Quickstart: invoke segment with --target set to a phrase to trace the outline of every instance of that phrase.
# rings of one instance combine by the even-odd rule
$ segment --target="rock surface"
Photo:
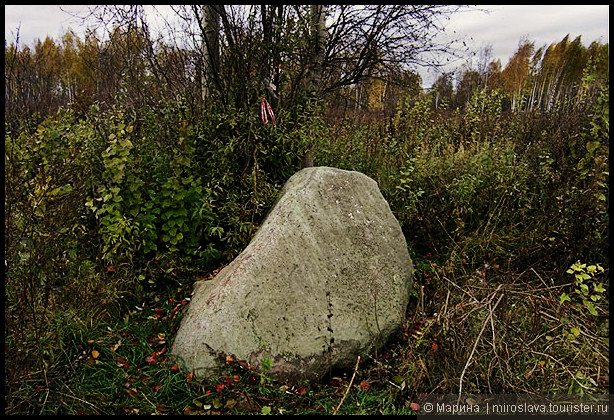
[[[182,360],[185,368],[207,377],[219,363],[219,353],[249,362],[250,367],[282,380],[296,383],[318,379],[334,368],[352,369],[357,357],[378,349],[400,324],[404,316],[413,279],[413,267],[401,229],[374,180],[361,173],[326,167],[313,167],[300,170],[287,181],[279,198],[253,239],[241,254],[212,280],[197,282],[188,310],[182,321],[171,352]]]

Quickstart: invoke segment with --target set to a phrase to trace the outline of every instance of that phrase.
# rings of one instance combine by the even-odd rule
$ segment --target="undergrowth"
[[[348,121],[278,114],[279,126],[258,124],[257,113],[220,110],[198,120],[178,99],[132,115],[117,107],[103,112],[94,106],[83,119],[63,109],[42,123],[35,132],[5,133],[5,414],[412,414],[418,394],[449,393],[605,394],[609,385],[609,228],[608,224],[609,94],[605,89],[592,102],[562,114],[509,114],[499,109],[497,93],[478,92],[464,111],[431,110],[424,102],[403,102],[394,119],[365,121],[359,125]],[[365,356],[353,372],[332,373],[320,383],[298,388],[246,369],[241,360],[221,359],[218,381],[205,382],[179,369],[167,353],[189,299],[191,284],[232,259],[251,239],[287,178],[294,173],[306,145],[314,151],[316,164],[361,171],[376,180],[405,234],[416,271],[414,294],[403,330],[378,354]]]

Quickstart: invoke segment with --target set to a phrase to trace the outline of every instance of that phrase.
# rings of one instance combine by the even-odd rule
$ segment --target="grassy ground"
[[[588,316],[571,305],[560,305],[561,292],[574,284],[572,274],[569,283],[556,286],[550,277],[531,269],[521,273],[508,273],[494,265],[461,277],[452,275],[432,260],[419,261],[419,280],[404,328],[380,354],[363,357],[355,371],[334,372],[320,383],[300,388],[277,382],[265,375],[247,371],[239,360],[221,360],[218,381],[204,383],[190,373],[181,371],[168,354],[173,338],[189,299],[189,283],[149,293],[146,300],[127,311],[120,320],[102,317],[84,322],[67,314],[57,331],[56,341],[47,347],[56,364],[42,366],[41,370],[24,375],[20,381],[7,383],[8,414],[334,414],[413,414],[411,408],[420,393],[522,393],[586,394],[606,393],[608,388],[608,332],[606,307],[599,307],[597,316]]]

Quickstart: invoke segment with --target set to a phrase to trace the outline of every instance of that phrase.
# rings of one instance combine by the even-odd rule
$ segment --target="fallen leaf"
[[[99,357],[100,353],[96,350],[92,350],[92,357],[93,359],[97,359]]]
[[[172,371],[176,371],[175,372],[180,370],[179,366],[177,364],[173,364],[171,368]]]
[[[414,411],[419,411],[420,409],[420,405],[417,403],[414,402],[410,404],[410,409]]]
[[[366,381],[361,381],[360,386],[359,384],[360,388],[361,388],[366,391],[369,390],[370,386],[370,384]]]
[[[129,368],[130,366],[123,358],[118,356],[117,358],[118,366],[119,367]]]
[[[85,361],[85,364],[89,366],[93,366],[95,364],[95,360],[91,357],[89,358]]]
[[[154,393],[158,391],[162,388],[162,385],[161,384],[157,384],[153,386],[152,389]]]

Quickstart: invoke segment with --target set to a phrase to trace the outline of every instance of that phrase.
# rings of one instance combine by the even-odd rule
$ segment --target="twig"
[[[336,415],[338,411],[343,403],[351,387],[357,371],[359,365],[360,357],[358,355],[356,365],[351,379],[345,392],[339,404],[333,412],[333,415]]]
[[[467,361],[461,374],[460,380],[458,400],[459,404],[462,393],[463,383],[463,379],[467,369],[472,359],[478,344],[479,344],[480,340],[485,328],[492,316],[494,311],[500,302],[504,295],[505,294],[501,294],[501,295],[492,309],[490,310],[488,315],[482,326],[481,330],[475,342],[469,357]],[[501,284],[497,289],[494,293],[496,293],[501,288]]]

